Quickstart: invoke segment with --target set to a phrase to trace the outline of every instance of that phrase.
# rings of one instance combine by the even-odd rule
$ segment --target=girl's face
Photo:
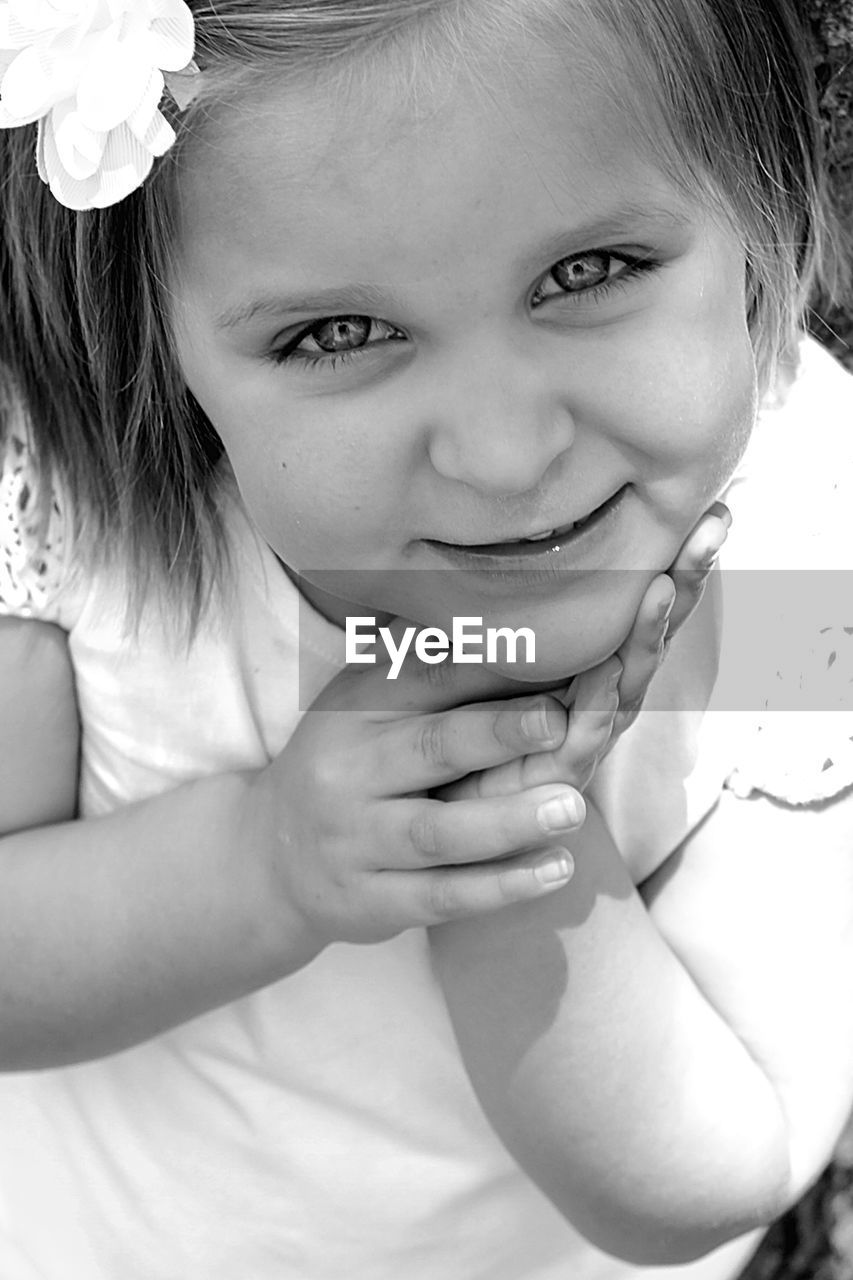
[[[571,59],[532,43],[478,56],[477,73],[425,74],[405,92],[391,75],[348,84],[314,75],[234,109],[212,138],[199,140],[181,186],[182,245],[176,307],[179,356],[188,385],[220,434],[248,509],[272,548],[327,615],[390,613],[449,630],[453,615],[481,616],[485,625],[534,628],[540,679],[584,668],[619,647],[651,576],[670,565],[693,524],[732,475],[755,417],[755,373],[746,320],[744,254],[736,236],[666,179],[633,138],[627,113]]]

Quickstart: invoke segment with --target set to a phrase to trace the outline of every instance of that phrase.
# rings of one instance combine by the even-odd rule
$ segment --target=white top
[[[422,930],[373,946],[335,945],[296,975],[134,1049],[83,1066],[0,1077],[0,1275],[6,1280],[394,1280],[599,1280],[631,1272],[588,1246],[516,1167],[486,1123],[462,1066]],[[706,814],[726,783],[745,796],[754,786],[800,803],[853,784],[851,700],[853,599],[841,571],[849,568],[853,503],[853,380],[811,342],[785,408],[766,412],[729,496],[736,518],[714,590],[675,643],[639,720],[604,763],[592,789],[637,879],[662,860]],[[208,619],[189,653],[171,648],[151,608],[135,644],[124,638],[121,583],[101,578],[82,584],[68,570],[58,503],[45,549],[31,545],[34,484],[23,449],[11,443],[0,483],[0,611],[58,621],[68,632],[83,726],[81,812],[96,815],[204,774],[263,765],[283,747],[300,717],[297,663],[304,693],[318,692],[341,664],[343,635],[306,605],[231,497],[224,498],[237,568],[237,599]],[[791,589],[791,566],[839,571],[812,607]],[[789,702],[796,687],[808,707],[829,703],[847,713],[769,710]],[[783,588],[755,617],[759,593],[777,579]],[[666,1272],[684,1278],[709,1274],[702,1263]],[[715,710],[707,710],[719,663]],[[793,720],[798,753],[788,753]]]

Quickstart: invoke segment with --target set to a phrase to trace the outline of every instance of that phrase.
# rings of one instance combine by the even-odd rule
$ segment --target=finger
[[[502,797],[445,802],[429,798],[407,799],[385,806],[379,838],[376,843],[377,851],[395,850],[394,869],[410,870],[449,865],[469,864],[513,855],[522,850],[547,844],[580,826],[585,818],[585,807],[582,797],[571,787],[548,785]],[[387,853],[376,853],[385,860],[374,864],[377,870],[388,870]]]
[[[642,601],[630,634],[618,655],[624,665],[619,688],[619,705],[613,726],[613,733],[620,734],[632,723],[639,711],[651,680],[655,674],[663,658],[668,622],[675,599],[675,587],[668,575],[659,575],[650,585]]]
[[[517,757],[502,765],[469,775],[440,789],[439,798],[450,800],[480,797],[485,798],[511,794],[547,783],[562,783],[582,791],[588,784],[597,764],[609,745],[619,704],[619,681],[623,666],[615,655],[578,677],[556,697],[569,711],[567,731],[562,743],[553,750]]]
[[[559,753],[569,758],[581,758],[594,754],[609,735],[618,700],[623,671],[621,659],[617,655],[613,655],[595,667],[581,674],[573,683],[566,697],[569,713],[568,732]]]
[[[611,737],[619,705],[620,681],[623,669],[619,658],[615,655],[577,677],[561,700],[569,707],[568,728],[562,744],[555,750],[525,759],[523,774],[524,785],[529,786],[550,782],[560,782],[582,790],[588,785],[599,759],[605,753]]]
[[[724,504],[717,502],[709,510],[696,527],[685,543],[669,572],[676,586],[676,597],[668,628],[668,638],[672,638],[691,615],[701,600],[709,575],[726,540],[731,522],[731,514]]]
[[[389,914],[398,913],[400,897],[404,894],[411,903],[410,914],[414,924],[430,926],[494,911],[513,904],[538,898],[565,887],[574,873],[574,861],[570,852],[561,846],[524,852],[513,859],[494,864],[417,872],[386,872],[379,881],[388,904]]]
[[[380,776],[389,779],[387,794],[398,795],[414,791],[429,790],[466,775],[499,766],[518,757],[550,750],[562,742],[566,731],[567,713],[558,700],[545,694],[502,702],[476,703],[437,713],[393,721],[384,726],[378,738]]]
[[[432,793],[434,797],[446,801],[479,798],[486,799],[498,796],[514,794],[525,789],[525,771],[529,756],[517,756],[512,760],[485,770],[471,773],[437,789]],[[540,781],[558,780],[546,777]],[[536,759],[548,758],[537,756]]]

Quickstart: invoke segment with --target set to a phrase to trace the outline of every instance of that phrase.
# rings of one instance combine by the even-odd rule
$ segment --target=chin
[[[603,642],[591,640],[551,646],[541,645],[537,639],[535,663],[520,662],[499,661],[488,664],[492,670],[509,679],[531,685],[551,684],[570,680],[576,675],[598,665],[614,653],[622,642],[623,638]]]
[[[491,669],[512,680],[527,684],[549,684],[565,681],[600,664],[615,653],[623,643],[630,629],[634,614],[633,610],[627,619],[610,619],[608,627],[563,628],[557,635],[552,629],[536,629],[535,662],[524,661],[525,647],[519,643],[518,652],[521,660],[509,661],[500,650],[497,661],[488,663]]]
[[[532,684],[566,680],[603,662],[621,647],[631,630],[642,598],[654,574],[631,573],[630,577],[614,574],[610,580],[613,585],[609,590],[590,599],[568,602],[556,611],[548,609],[546,617],[532,618],[527,624],[535,634],[535,662],[507,661],[503,648],[499,650],[497,661],[488,663],[494,670],[511,679]],[[525,648],[519,643],[517,657],[525,658]],[[517,628],[521,623],[517,614],[511,624]]]

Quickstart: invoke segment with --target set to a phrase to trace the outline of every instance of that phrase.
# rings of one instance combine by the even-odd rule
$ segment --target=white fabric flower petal
[[[42,116],[67,93],[67,77],[55,75],[56,67],[45,67],[42,58],[36,48],[31,46],[19,53],[6,71],[0,83],[0,98],[6,111],[21,124],[30,123]]]
[[[18,55],[18,50],[0,48],[0,81],[12,63]]]
[[[175,132],[157,108],[164,88],[162,72],[154,71],[151,76],[149,87],[137,110],[130,115],[126,122],[127,126],[144,147],[155,156],[161,156],[174,144]]]
[[[35,31],[59,29],[74,25],[89,24],[95,15],[100,0],[8,0],[10,11],[18,23]]]
[[[94,131],[87,126],[80,114],[69,101],[57,106],[51,114],[52,131],[60,163],[67,174],[74,179],[82,181],[94,175],[102,161],[107,141],[107,133],[103,131]]]
[[[0,104],[0,129],[5,129],[21,127],[22,122],[19,118],[11,116],[6,110],[1,101]]]
[[[0,4],[0,49],[17,51],[29,44],[31,37],[22,31],[19,24],[15,23],[15,31],[12,30],[13,23],[8,4]]]
[[[165,71],[181,71],[192,59],[194,48],[194,23],[192,14],[183,0],[164,0],[159,7],[161,11],[153,20],[147,36],[153,64]]]
[[[10,15],[9,22],[9,37],[11,47],[20,48],[25,48],[39,40],[39,33],[28,27],[24,27],[17,21],[13,15]]]
[[[83,210],[93,207],[92,202],[96,197],[101,183],[97,173],[86,179],[77,179],[68,174],[63,167],[58,151],[53,131],[52,113],[40,122],[38,155],[39,171],[43,180],[48,184],[53,195],[63,205],[73,210]]]
[[[99,186],[92,207],[99,208],[107,207],[122,200],[142,184],[152,168],[154,158],[123,123],[110,133],[99,173]]]
[[[116,127],[137,109],[150,81],[151,65],[131,43],[105,39],[96,44],[87,61],[77,89],[77,104],[81,115],[89,127],[95,130],[110,130]]]
[[[60,202],[75,210],[104,207],[121,200],[145,180],[156,156],[164,154],[175,141],[174,131],[158,109],[166,87],[163,72],[188,79],[186,95],[179,84],[176,102],[189,101],[196,90],[189,83],[194,41],[194,20],[185,0],[0,0],[0,129],[39,121],[37,156],[39,174]]]
[[[49,176],[44,156],[46,125],[49,120],[49,116],[39,121],[36,152],[37,168],[40,179],[45,185],[49,185]]]

